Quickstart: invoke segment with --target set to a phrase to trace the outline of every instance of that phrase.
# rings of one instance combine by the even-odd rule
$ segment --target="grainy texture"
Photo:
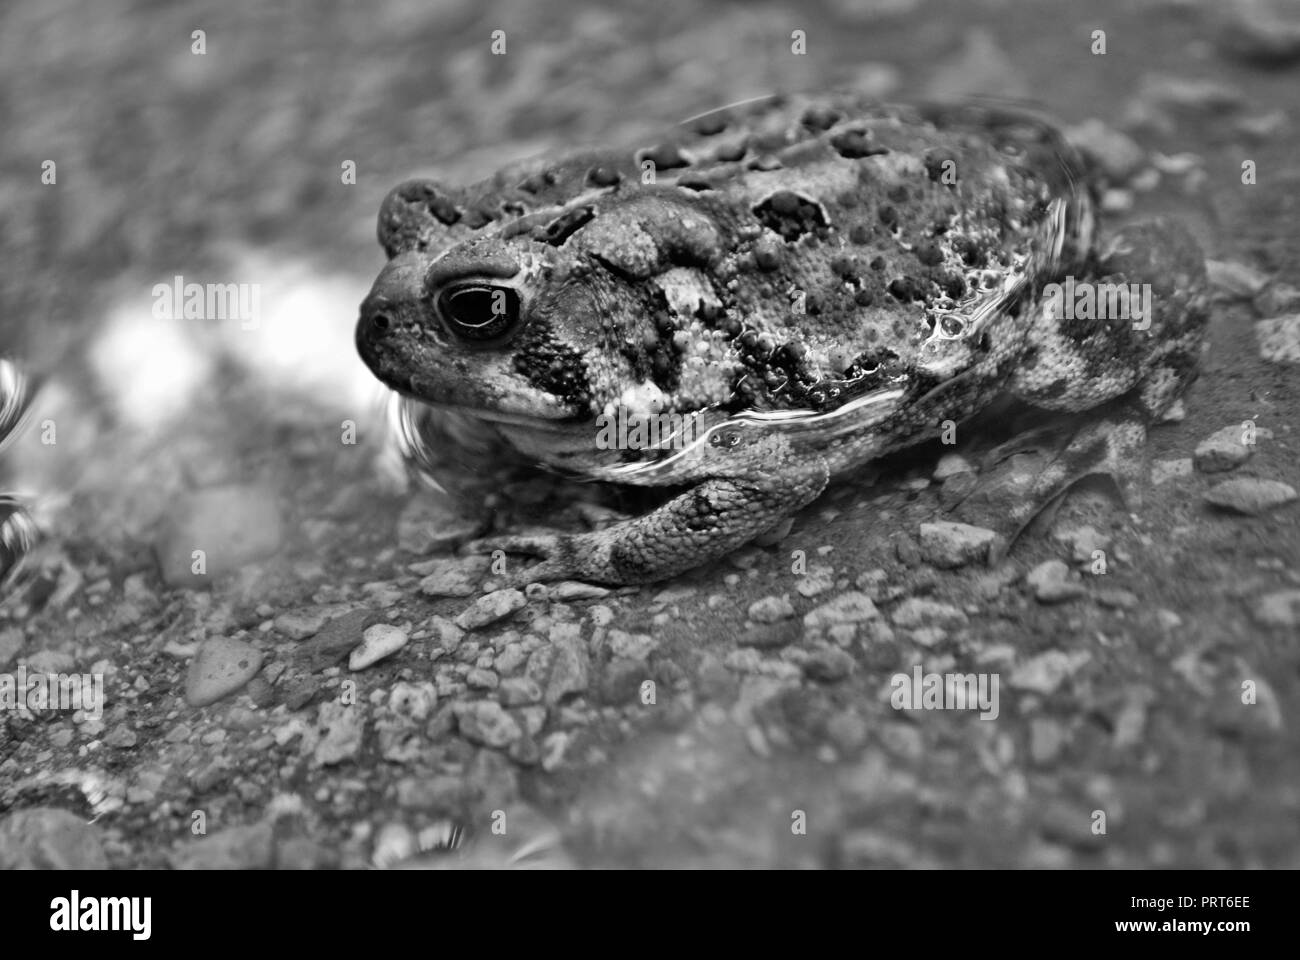
[[[0,453],[0,466],[23,492],[48,494],[35,512],[46,533],[21,595],[0,606],[0,666],[103,672],[107,701],[102,717],[0,712],[0,840],[21,861],[67,816],[95,822],[74,862],[120,867],[446,865],[797,866],[1300,867],[1300,780],[1299,513],[1294,503],[1253,518],[1207,506],[1202,496],[1230,474],[1194,471],[1192,451],[1223,428],[1255,422],[1258,443],[1239,475],[1298,486],[1296,366],[1260,357],[1253,320],[1282,335],[1300,282],[1300,176],[1294,72],[1218,56],[1222,3],[905,2],[811,5],[510,3],[224,4],[12,0],[0,6],[0,213],[0,347],[54,378],[25,439]],[[523,535],[530,523],[582,533],[655,505],[511,472],[486,441],[442,472],[469,500],[430,509],[426,490],[397,494],[372,474],[383,424],[345,390],[349,375],[368,379],[350,344],[359,305],[383,260],[374,215],[392,185],[413,176],[466,185],[521,157],[583,143],[634,143],[721,102],[856,84],[904,101],[917,92],[1030,91],[1070,126],[1097,117],[1112,134],[1085,137],[1112,172],[1101,199],[1111,229],[1165,214],[1187,221],[1207,254],[1253,280],[1213,306],[1201,376],[1147,440],[1161,474],[1130,521],[1107,496],[1080,490],[1059,509],[1051,536],[1025,535],[1002,565],[936,568],[924,532],[973,473],[934,474],[942,444],[927,444],[832,486],[782,534],[659,587],[575,601],[537,595],[510,617],[469,631],[454,625],[470,599],[423,597],[424,562],[483,530]],[[185,489],[271,483],[284,515],[277,554],[202,592],[167,588],[152,554],[154,524]],[[302,327],[241,331],[237,322],[153,321],[149,289],[179,273],[200,281],[264,282],[266,303],[306,303]],[[897,711],[881,693],[919,666],[923,672],[998,673],[1001,712]],[[266,657],[244,690],[199,710],[183,703],[186,663],[210,637],[244,640]],[[162,364],[176,374],[142,423],[122,397],[154,375],[156,348],[180,340],[211,365]],[[404,649],[355,675],[339,663],[370,621],[412,627]],[[984,445],[1011,428],[994,413],[959,436],[957,451],[985,483]],[[119,329],[123,303],[146,322],[117,363],[92,362]],[[303,344],[347,360],[318,379],[298,379],[319,358]],[[510,844],[488,830],[493,809],[510,812]],[[347,626],[303,637],[322,609]],[[1075,559],[1084,526],[1110,540]],[[208,31],[207,57],[190,54],[190,32]],[[493,29],[508,31],[507,56],[489,54]],[[809,55],[791,55],[791,30],[807,31]],[[58,186],[39,183],[43,160],[58,161]],[[1110,51],[1095,56],[1088,37],[1104,25]],[[207,814],[210,837],[192,836],[191,811]],[[59,442],[40,444],[40,424],[52,414]],[[348,680],[357,685],[351,711],[334,708]],[[808,835],[791,835],[792,810],[808,813]],[[340,443],[342,420],[357,422],[359,444]],[[357,161],[357,185],[339,183],[344,160]],[[1106,835],[1091,832],[1096,809],[1109,814]],[[1241,183],[1245,159],[1257,164],[1258,184]]]

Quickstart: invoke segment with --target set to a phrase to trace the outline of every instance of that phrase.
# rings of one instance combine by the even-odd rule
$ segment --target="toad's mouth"
[[[596,418],[588,414],[575,414],[566,410],[549,408],[545,411],[528,412],[494,408],[430,398],[410,391],[394,389],[394,402],[411,412],[424,411],[449,414],[502,426],[531,430],[543,434],[563,435],[595,431]]]
[[[524,427],[550,433],[567,433],[578,429],[593,430],[596,422],[595,418],[589,415],[576,415],[559,412],[553,415],[538,413],[522,413],[498,410],[483,409],[455,404],[427,403],[430,407],[447,409],[466,415],[497,424]]]
[[[549,419],[452,403],[436,403],[395,392],[390,395],[387,418],[401,454],[405,460],[418,466],[434,464],[439,460],[436,451],[432,450],[426,437],[426,426],[432,421],[442,421],[456,433],[477,433],[476,425],[491,433],[505,437],[515,448],[544,461],[568,454],[590,452],[596,435],[595,420],[590,417],[572,417],[565,419]]]
[[[529,386],[501,370],[491,371],[483,378],[446,379],[422,368],[419,372],[398,376],[379,376],[382,382],[404,398],[435,408],[449,410],[484,420],[530,426],[543,430],[554,423],[567,425],[591,421],[590,415],[560,398]]]

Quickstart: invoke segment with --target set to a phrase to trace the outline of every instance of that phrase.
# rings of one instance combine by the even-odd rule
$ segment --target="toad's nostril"
[[[370,324],[372,332],[378,335],[382,335],[390,329],[391,325],[391,318],[387,313],[381,312],[377,312],[371,316]]]

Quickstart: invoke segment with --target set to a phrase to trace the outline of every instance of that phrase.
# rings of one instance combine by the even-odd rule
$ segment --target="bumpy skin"
[[[1203,261],[1185,230],[1163,223],[1132,227],[1095,251],[1093,212],[1081,165],[1050,124],[1023,110],[985,104],[897,107],[832,95],[767,101],[709,115],[642,149],[586,151],[518,164],[461,191],[414,180],[392,190],[381,210],[378,236],[390,259],[363,305],[356,345],[375,375],[416,404],[408,412],[436,433],[441,416],[471,417],[493,438],[542,463],[593,479],[690,489],[647,515],[600,532],[543,538],[501,538],[477,546],[537,553],[544,561],[515,575],[517,582],[573,577],[611,583],[648,583],[723,555],[816,498],[828,481],[876,457],[936,435],[945,421],[962,421],[1008,390],[1041,407],[1076,412],[1100,407],[1099,426],[1065,446],[1034,492],[1045,503],[1086,472],[1115,471],[1147,421],[1164,410],[1194,373],[1205,321]],[[1153,284],[1154,317],[1148,330],[1120,320],[1064,320],[1041,295],[1045,284],[1066,278]],[[595,417],[619,413],[697,415],[698,439],[690,451],[601,449]],[[1000,521],[1012,536],[1027,517]]]

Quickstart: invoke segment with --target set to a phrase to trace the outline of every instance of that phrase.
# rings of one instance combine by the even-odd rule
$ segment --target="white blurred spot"
[[[135,430],[151,431],[183,417],[194,403],[219,403],[224,386],[213,379],[222,357],[245,369],[271,393],[284,393],[359,421],[377,418],[380,398],[386,393],[359,359],[352,338],[360,304],[371,278],[358,275],[333,276],[320,273],[309,263],[264,250],[243,250],[231,257],[231,266],[215,274],[184,275],[184,283],[256,285],[258,315],[251,318],[157,319],[149,293],[155,283],[171,284],[172,276],[150,278],[110,309],[105,328],[90,347],[90,363],[120,416]]]
[[[354,344],[354,331],[360,305],[374,277],[355,275],[336,276],[320,273],[307,262],[290,261],[263,251],[246,251],[235,272],[240,280],[261,284],[261,316],[255,329],[243,329],[239,323],[228,324],[224,342],[231,356],[269,383],[352,417],[372,415],[377,396],[382,394],[377,381],[360,360]]]
[[[131,426],[145,431],[155,429],[186,410],[195,394],[206,389],[213,370],[213,359],[189,329],[198,321],[156,319],[152,314],[148,297],[141,296],[117,304],[111,309],[104,329],[89,347],[89,361],[121,418]]]

